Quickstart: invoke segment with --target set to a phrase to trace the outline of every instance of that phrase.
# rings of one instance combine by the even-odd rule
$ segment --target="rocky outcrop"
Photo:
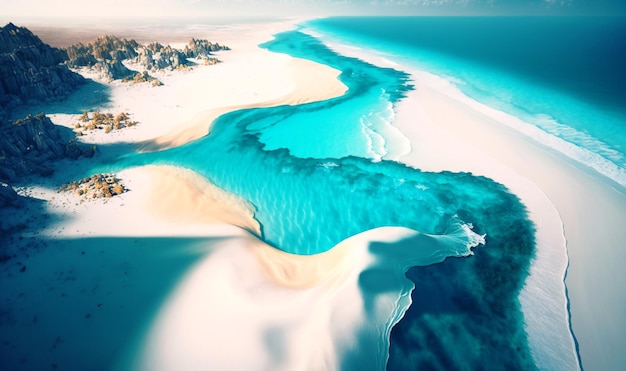
[[[130,120],[129,114],[124,112],[114,115],[111,113],[103,113],[96,111],[91,114],[85,110],[74,127],[78,136],[82,136],[86,132],[97,130],[104,130],[105,133],[109,133],[115,130],[119,130],[137,125],[137,121]]]
[[[215,64],[219,62],[219,60],[212,56],[212,52],[223,50],[230,50],[230,48],[226,46],[223,46],[217,43],[212,43],[205,39],[195,39],[193,37],[183,50],[183,52],[187,58],[194,58],[203,59],[205,62],[205,64]]]
[[[86,45],[81,43],[73,45],[65,49],[67,56],[67,63],[70,67],[93,66],[100,60],[107,60],[111,61],[116,60],[120,61],[133,58],[137,56],[136,49],[140,46],[135,40],[129,40],[112,36],[101,36]]]
[[[9,184],[0,181],[0,208],[9,207],[7,206],[19,207],[21,203],[21,198]]]
[[[110,198],[121,194],[128,191],[118,178],[111,174],[95,174],[90,177],[84,178],[80,180],[63,185],[59,190],[59,192],[73,192],[82,197],[86,200],[100,198]]]
[[[137,73],[131,70],[124,66],[120,60],[104,60],[98,62],[93,68],[100,76],[107,80],[115,80],[128,78],[135,75]]]
[[[137,73],[129,69],[122,64],[123,60],[131,59],[137,57],[136,49],[140,46],[136,41],[112,36],[103,36],[86,45],[81,43],[73,45],[65,49],[67,56],[66,64],[72,68],[77,68],[86,67],[91,68],[95,71],[103,78],[107,80],[114,80],[126,78]]]
[[[127,81],[133,81],[135,76],[147,71],[180,69],[188,66],[192,63],[187,58],[196,58],[204,60],[206,64],[214,64],[220,62],[210,53],[220,50],[230,50],[225,46],[205,40],[192,39],[182,51],[167,45],[154,42],[143,46],[134,40],[129,40],[112,36],[103,36],[86,45],[81,43],[68,47],[66,51],[68,57],[67,65],[72,68],[88,67],[94,70],[103,78],[109,80],[123,79]],[[124,66],[123,61],[128,61],[144,70],[139,72],[130,70]]]
[[[152,76],[146,71],[143,71],[145,72],[135,74],[134,76],[130,76],[123,79],[122,81],[126,82],[137,83],[147,82],[151,82],[152,86],[154,87],[163,85],[163,83],[159,80]]]
[[[94,147],[79,145],[75,138],[69,140],[64,138],[59,131],[58,127],[53,124],[50,119],[42,114],[33,116],[29,115],[24,119],[18,120],[13,123],[5,122],[0,123],[0,180],[11,182],[25,175],[37,175],[46,176],[54,173],[53,161],[62,158],[92,157],[94,153]]]
[[[159,69],[176,69],[187,66],[189,62],[187,60],[186,56],[180,51],[168,45],[164,46],[158,43],[150,43],[140,50],[139,55],[136,60],[137,63],[147,70]]]
[[[189,58],[207,58],[211,56],[213,52],[223,50],[230,50],[230,48],[226,46],[223,46],[218,43],[212,43],[205,39],[198,39],[192,38],[182,51]]]
[[[101,36],[86,45],[79,43],[66,48],[69,66],[88,66],[89,64],[77,63],[82,57],[94,63],[99,60],[116,60],[121,61],[133,58],[137,56],[136,50],[140,44],[134,40],[129,40],[113,36]]]
[[[65,52],[59,49],[53,48],[43,42],[26,28],[18,27],[10,23],[0,29],[0,118],[8,114],[7,109],[18,105],[35,103],[45,101],[64,99],[78,86],[86,81],[83,77],[69,70],[66,66],[61,64],[67,57]]]

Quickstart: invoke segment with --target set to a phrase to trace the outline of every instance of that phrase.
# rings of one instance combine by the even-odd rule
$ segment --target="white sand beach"
[[[159,301],[168,296],[167,285],[177,286],[178,274],[187,270],[195,255],[211,253],[213,246],[226,244],[227,248],[247,252],[249,261],[263,261],[263,248],[255,256],[253,246],[264,246],[256,238],[260,233],[252,205],[213,186],[203,178],[185,169],[152,166],[128,169],[117,174],[130,191],[112,199],[86,200],[73,193],[58,193],[55,187],[69,180],[72,164],[66,161],[46,184],[23,187],[19,192],[47,202],[46,209],[55,221],[30,222],[30,217],[24,214],[24,221],[32,224],[33,235],[49,241],[47,247],[33,255],[20,253],[19,241],[15,245],[16,265],[7,266],[0,288],[3,302],[12,303],[26,291],[32,300],[18,300],[12,309],[21,311],[19,318],[41,318],[27,324],[21,320],[2,327],[10,334],[20,334],[5,346],[16,348],[5,365],[33,369],[57,367],[60,360],[75,359],[74,367],[85,369],[107,365],[128,369],[123,359],[136,357],[124,355],[151,326],[149,321],[121,322],[131,326],[124,335],[121,327],[101,340],[103,354],[116,353],[118,357],[80,359],[81,348],[85,353],[86,337],[101,337],[106,328],[122,326],[114,320],[123,306],[125,319],[149,316],[154,305],[140,305],[135,301],[142,298]],[[136,143],[138,148],[151,142],[153,149],[169,147],[187,142],[207,134],[212,120],[219,114],[240,108],[298,104],[337,97],[348,89],[336,79],[339,72],[326,66],[257,48],[260,42],[270,40],[273,33],[290,28],[292,21],[267,25],[246,25],[236,29],[230,28],[205,37],[215,37],[233,49],[218,54],[223,63],[212,66],[197,66],[190,70],[159,73],[157,77],[165,84],[159,88],[144,84],[105,83],[109,90],[108,103],[97,108],[104,112],[128,112],[140,125],[113,133],[91,132],[81,138],[82,142],[98,145],[120,143]],[[56,124],[73,128],[79,115],[63,113],[63,108],[53,104],[61,113],[53,111],[49,115]],[[88,294],[98,298],[98,317],[79,302]],[[172,273],[162,274],[155,268],[167,263],[168,256],[172,259]],[[70,336],[66,330],[68,326],[75,329],[85,325],[84,336]],[[34,357],[22,352],[31,347],[50,349]],[[277,259],[270,263],[278,270],[273,274],[268,271],[268,277],[286,273]],[[60,300],[53,291],[57,288],[66,291],[61,297],[73,296],[72,300]],[[178,238],[176,252],[168,248],[168,239]],[[154,259],[136,260],[154,248]],[[48,301],[46,311],[34,303],[40,300]],[[94,286],[86,293],[82,287],[89,280]],[[68,303],[73,303],[66,315],[58,317]],[[114,303],[119,309],[103,307],[102,302]],[[37,282],[48,282],[49,292]],[[81,101],[90,97],[79,96],[69,98]],[[72,283],[67,281],[66,275],[72,275]],[[131,283],[127,275],[135,275]],[[47,226],[41,231],[36,225]],[[285,311],[277,311],[278,318]],[[147,264],[154,264],[152,271]],[[120,279],[125,283],[119,288]]]
[[[15,267],[8,269],[0,285],[1,299],[10,302],[20,295],[31,296],[30,307],[22,307],[20,317],[33,319],[13,324],[10,331],[23,334],[40,327],[35,347],[46,349],[28,365],[28,369],[48,368],[60,358],[77,357],[78,364],[88,368],[100,361],[120,369],[174,369],[183,364],[192,368],[212,357],[218,366],[237,358],[239,368],[264,367],[289,370],[310,369],[311,364],[327,369],[337,369],[339,353],[355,342],[355,333],[363,331],[378,341],[388,341],[389,331],[409,304],[411,284],[405,277],[393,277],[403,296],[381,296],[370,324],[364,323],[357,283],[359,271],[377,263],[366,252],[367,240],[401,245],[404,239],[417,238],[436,249],[446,250],[426,237],[404,229],[379,230],[347,241],[327,254],[314,257],[291,257],[258,241],[261,230],[250,204],[211,185],[208,181],[188,170],[163,166],[124,169],[118,175],[131,191],[109,200],[81,201],[79,197],[40,186],[21,190],[48,202],[48,212],[59,217],[42,234],[67,245],[20,258],[32,278],[23,280]],[[398,160],[427,171],[468,171],[502,182],[523,201],[537,227],[538,254],[521,299],[534,354],[549,369],[577,369],[573,356],[564,360],[553,354],[574,354],[575,346],[570,338],[564,287],[560,282],[566,270],[572,325],[581,347],[581,357],[589,369],[604,369],[604,352],[619,353],[618,326],[613,327],[611,321],[621,321],[626,308],[623,298],[614,294],[613,282],[626,282],[626,275],[619,265],[626,253],[618,247],[626,238],[626,196],[592,173],[503,124],[487,112],[437,88],[436,83],[420,85],[397,109],[397,126],[411,142],[412,152]],[[292,22],[261,26],[250,25],[206,35],[233,48],[218,53],[221,64],[158,74],[164,85],[110,83],[110,101],[100,108],[104,112],[128,112],[140,125],[113,133],[89,133],[80,140],[94,144],[129,143],[148,151],[174,147],[207,135],[213,120],[223,113],[242,108],[301,104],[341,96],[347,89],[337,78],[339,71],[319,64],[260,49],[256,46],[277,31],[292,27]],[[116,327],[103,339],[103,350],[114,358],[79,360],[87,336],[98,336],[106,326]],[[78,115],[51,113],[53,122],[72,128]],[[159,237],[180,238],[181,252],[168,250],[168,242],[149,239]],[[68,338],[60,335],[68,325],[86,338]],[[116,342],[134,319],[139,322],[121,344]],[[254,337],[235,338],[236,329],[253,329]],[[36,306],[46,298],[53,303],[44,311]],[[17,351],[9,364],[20,364],[23,355]],[[89,307],[77,303],[86,296],[94,297]],[[54,175],[60,183],[67,173],[61,170]],[[76,244],[77,238],[90,238],[86,246]],[[252,316],[250,302],[262,308]],[[331,279],[338,274],[351,277],[340,281]],[[151,259],[140,261],[146,252],[153,252]],[[72,300],[60,301],[60,294],[72,296]],[[430,78],[414,70],[415,78]],[[68,304],[77,306],[62,315]],[[150,305],[141,306],[143,296]],[[407,257],[398,255],[404,265]],[[165,272],[155,279],[154,272]],[[115,322],[121,316],[128,321]]]
[[[100,111],[113,113],[126,112],[140,124],[123,130],[106,133],[101,130],[86,132],[81,141],[88,144],[103,145],[119,143],[131,143],[144,150],[158,150],[183,144],[207,134],[214,119],[221,114],[237,109],[299,104],[332,98],[343,94],[348,88],[336,78],[340,72],[324,65],[261,49],[257,45],[272,38],[272,34],[293,27],[293,21],[235,26],[213,30],[205,37],[213,37],[233,49],[215,53],[224,62],[211,66],[199,65],[184,71],[161,71],[153,72],[165,85],[155,88],[149,83],[131,84],[118,81],[102,82],[111,90],[104,105],[97,107]],[[179,219],[179,227],[188,229],[193,224],[210,224],[221,217],[224,223],[237,225],[258,235],[258,223],[249,220],[236,222],[215,211],[212,217],[196,212],[181,219],[183,214],[175,210],[184,200],[185,195],[189,196],[189,204],[196,203],[195,207],[200,210],[202,205],[197,203],[201,186],[203,193],[209,187],[196,177],[179,169],[168,167],[150,167],[127,170],[118,175],[135,191],[106,202],[80,202],[80,198],[70,194],[56,194],[55,190],[35,186],[30,192],[50,201],[50,209],[73,217],[63,222],[73,224],[53,227],[55,233],[63,235],[128,235],[134,233],[141,235],[164,235],[164,229],[171,233],[171,229],[155,221],[154,215],[169,215],[170,220]],[[55,124],[73,129],[79,115],[54,112],[64,108],[54,104],[49,115]],[[70,180],[62,165],[55,175],[59,184]],[[128,223],[137,212],[149,224]],[[169,189],[186,187],[185,192],[179,190],[176,197],[167,197]],[[87,99],[79,93],[69,98],[72,102]],[[157,194],[150,199],[160,202],[149,202],[145,199],[153,190]],[[229,197],[225,192],[215,198]],[[241,205],[250,210],[251,205]],[[58,233],[60,227],[64,232]]]
[[[626,282],[626,276],[619,262],[624,261],[623,243],[626,233],[622,226],[626,224],[626,194],[624,188],[595,171],[548,147],[553,137],[547,137],[529,124],[470,99],[443,78],[399,64],[376,52],[337,43],[330,46],[339,53],[358,58],[380,66],[399,69],[411,74],[416,87],[398,106],[395,125],[407,138],[412,146],[409,154],[389,158],[426,171],[459,171],[485,176],[503,184],[521,199],[537,229],[537,254],[520,297],[532,351],[536,359],[544,360],[542,367],[548,369],[577,369],[573,355],[577,346],[568,334],[570,325],[575,335],[584,367],[590,369],[615,369],[616,365],[626,364],[626,355],[619,350],[626,322],[620,313],[626,312],[626,302],[620,294],[615,282]],[[570,354],[567,360],[560,359],[558,354]],[[546,140],[545,145],[532,138]]]
[[[626,360],[620,354],[620,328],[624,328],[623,315],[626,304],[615,292],[614,282],[625,282],[626,276],[620,264],[625,254],[622,247],[626,232],[622,226],[626,224],[626,195],[607,179],[528,137],[507,125],[511,117],[470,100],[444,81],[414,70],[417,87],[399,107],[397,125],[411,140],[413,152],[401,160],[418,168],[429,171],[469,171],[476,175],[484,175],[505,185],[522,200],[537,228],[537,254],[525,287],[520,296],[533,353],[541,359],[553,362],[541,365],[548,369],[575,369],[578,365],[566,363],[554,355],[572,353],[574,345],[562,330],[568,326],[564,287],[558,284],[559,277],[563,277],[567,268],[567,295],[570,301],[571,325],[579,343],[582,360],[588,369],[610,369]]]

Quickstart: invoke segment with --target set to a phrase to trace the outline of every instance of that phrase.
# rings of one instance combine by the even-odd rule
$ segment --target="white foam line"
[[[582,165],[589,167],[620,185],[626,188],[626,170],[618,165],[608,160],[602,156],[587,149],[576,145],[539,128],[516,117],[488,106],[472,99],[464,94],[457,88],[444,80],[440,83],[436,84],[439,92],[446,95],[455,100],[467,105],[473,109],[510,127],[540,143],[548,147],[557,151]],[[601,143],[594,139],[593,143],[597,144]],[[420,74],[425,74],[425,72],[420,72]],[[572,131],[576,129],[569,128]],[[587,136],[585,139],[590,140]]]

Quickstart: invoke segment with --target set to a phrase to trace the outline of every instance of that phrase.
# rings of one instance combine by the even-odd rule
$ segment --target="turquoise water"
[[[339,158],[349,156],[355,156],[379,160],[389,152],[384,136],[378,133],[379,129],[392,121],[394,113],[391,107],[408,90],[412,88],[407,82],[408,77],[405,73],[390,69],[381,69],[354,59],[348,64],[344,63],[346,59],[323,48],[314,47],[320,42],[306,35],[301,34],[297,37],[290,33],[277,34],[275,40],[260,46],[279,52],[342,68],[341,80],[351,87],[344,96],[323,103],[300,106],[297,110],[287,109],[280,118],[275,113],[266,120],[259,120],[248,128],[260,131],[259,138],[267,150],[282,148],[288,149],[291,155],[303,158]]]
[[[251,202],[256,208],[255,218],[261,223],[263,239],[277,248],[291,253],[308,255],[326,251],[350,236],[381,226],[403,226],[425,233],[442,234],[456,230],[460,224],[471,224],[477,233],[487,235],[485,245],[476,249],[474,257],[430,266],[417,272],[416,291],[442,299],[437,306],[426,305],[426,325],[395,330],[391,337],[389,369],[406,369],[404,362],[410,362],[410,367],[460,366],[464,360],[478,365],[487,354],[493,356],[495,368],[508,367],[530,369],[534,367],[523,328],[523,319],[517,298],[534,252],[534,229],[521,202],[501,185],[489,179],[465,173],[427,173],[384,158],[385,148],[389,146],[375,129],[391,120],[394,105],[412,88],[406,73],[392,69],[380,68],[356,59],[342,56],[330,50],[316,38],[298,31],[291,31],[277,35],[276,39],[263,45],[267,49],[320,62],[343,71],[339,78],[350,88],[345,96],[321,102],[303,105],[241,110],[224,115],[215,121],[209,135],[186,145],[162,152],[128,155],[107,166],[109,170],[145,164],[167,164],[188,168],[204,176],[218,186]],[[471,355],[466,347],[456,344],[460,335],[471,347]],[[398,333],[410,340],[400,340]],[[358,353],[368,349],[354,349]]]
[[[367,133],[363,133],[361,118],[370,115],[373,110],[395,103],[411,88],[405,73],[391,69],[379,68],[356,59],[341,56],[331,51],[314,38],[298,31],[279,34],[275,40],[264,45],[268,49],[314,60],[342,70],[340,78],[350,89],[345,96],[322,102],[296,106],[241,110],[224,115],[216,120],[209,135],[185,146],[161,152],[131,156],[125,160],[126,165],[162,163],[186,167],[205,176],[219,187],[243,197],[257,207],[256,217],[263,227],[263,238],[278,248],[297,254],[311,254],[327,251],[344,239],[360,232],[382,226],[404,226],[428,233],[444,233],[451,223],[464,223],[458,216],[459,210],[481,211],[487,204],[499,202],[506,190],[488,179],[463,174],[422,172],[393,161],[377,161],[371,156]]]
[[[336,43],[354,45],[403,65],[430,72],[448,79],[470,97],[540,128],[546,134],[562,139],[562,141],[542,140],[545,144],[606,176],[626,188],[626,68],[626,19],[618,17],[405,17],[399,18],[378,17],[374,18],[332,18],[309,21],[304,28]]]

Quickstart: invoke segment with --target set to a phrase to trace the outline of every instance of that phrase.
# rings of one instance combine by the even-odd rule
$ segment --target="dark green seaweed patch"
[[[516,197],[503,193],[499,202],[487,205],[482,212],[459,212],[460,218],[474,224],[476,233],[487,233],[486,245],[474,248],[475,255],[467,259],[448,259],[439,264],[423,267],[414,267],[406,275],[417,285],[412,294],[413,303],[403,318],[392,330],[388,370],[439,370],[443,369],[518,370],[536,369],[529,350],[518,297],[534,253],[534,227],[527,219],[519,217],[526,214],[524,208]]]

